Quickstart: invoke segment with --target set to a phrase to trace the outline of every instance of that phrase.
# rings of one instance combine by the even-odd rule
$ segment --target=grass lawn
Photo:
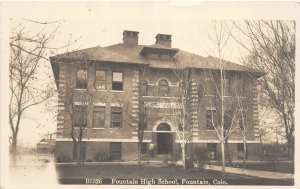
[[[276,163],[268,162],[247,162],[246,165],[246,169],[250,169],[263,171],[267,171],[285,173],[289,173],[294,174],[294,164],[291,162],[274,162]],[[240,163],[234,163],[234,166],[232,167],[238,167],[242,168],[243,166],[242,162],[238,162]],[[220,163],[216,163],[216,164],[221,166],[221,164]]]
[[[176,178],[181,179],[179,178],[202,179],[210,179],[227,178],[233,179],[250,178],[248,177],[235,175],[231,174],[226,174],[223,178],[220,172],[210,171],[185,170],[181,167],[176,166],[160,167],[155,167],[144,165],[87,165],[79,167],[75,166],[64,166],[60,165],[56,167],[57,173],[59,178],[85,178],[90,177],[113,178],[133,178],[137,179],[144,178],[164,178],[169,179]]]
[[[286,173],[294,173],[294,164],[290,163],[280,162],[275,162],[277,163],[273,163],[255,164],[248,164],[246,165],[246,169],[250,169],[259,170],[275,172]],[[243,167],[242,163],[240,166],[241,167]]]

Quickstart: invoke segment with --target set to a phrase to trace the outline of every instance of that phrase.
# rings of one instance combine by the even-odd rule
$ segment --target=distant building
[[[37,143],[37,155],[53,155],[54,153],[55,146],[56,142],[55,139],[43,139]]]
[[[162,158],[166,155],[174,153],[180,153],[179,139],[175,132],[180,132],[180,124],[173,121],[174,115],[167,109],[171,106],[176,108],[179,102],[179,90],[186,85],[188,89],[189,108],[188,125],[193,125],[192,133],[187,148],[187,153],[190,157],[194,156],[195,152],[205,154],[207,159],[221,159],[220,145],[212,126],[214,112],[217,111],[218,100],[213,100],[219,94],[217,89],[220,85],[217,80],[213,81],[211,76],[216,76],[220,67],[220,59],[213,57],[204,57],[180,50],[172,47],[172,35],[158,34],[154,45],[138,45],[139,32],[124,30],[123,35],[123,43],[113,45],[105,47],[94,47],[76,51],[52,57],[50,59],[59,94],[57,127],[58,135],[56,141],[56,156],[68,156],[72,158],[73,143],[69,133],[70,129],[70,118],[67,113],[62,99],[70,94],[74,95],[73,103],[75,104],[74,119],[79,125],[78,114],[84,114],[84,125],[86,129],[84,133],[82,151],[86,160],[95,160],[95,156],[100,153],[112,160],[136,160],[138,147],[138,132],[133,128],[137,128],[141,114],[141,110],[147,108],[146,117],[146,126],[142,149],[145,154],[152,140],[156,146],[154,153],[155,158]],[[230,102],[233,97],[244,99],[248,102],[247,108],[244,112],[245,123],[248,127],[247,134],[247,159],[256,159],[259,152],[257,80],[262,75],[255,70],[241,65],[226,61],[222,61],[227,74],[225,79],[226,93],[226,106],[230,107]],[[228,141],[233,161],[241,158],[244,151],[242,140],[242,136],[235,132],[229,137]],[[98,96],[102,95],[108,97],[85,107],[78,96],[87,90]],[[174,69],[187,71],[188,75],[188,83],[174,75]],[[66,90],[69,86],[66,81],[74,76],[72,85],[74,89],[71,93]],[[240,93],[236,94],[237,88]]]

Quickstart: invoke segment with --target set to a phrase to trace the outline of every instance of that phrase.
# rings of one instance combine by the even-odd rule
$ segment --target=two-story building
[[[230,127],[227,140],[232,159],[239,160],[244,152],[243,137],[241,130],[246,129],[247,159],[256,159],[259,152],[259,146],[257,96],[257,79],[262,75],[255,70],[241,65],[219,59],[215,57],[203,57],[172,47],[171,35],[157,34],[155,45],[138,45],[139,32],[124,30],[122,43],[104,47],[94,47],[55,56],[50,59],[58,90],[58,109],[56,149],[56,157],[68,157],[72,160],[73,152],[73,143],[70,133],[72,125],[78,130],[78,125],[84,125],[82,154],[86,160],[98,161],[111,160],[120,160],[124,161],[137,159],[138,150],[138,134],[137,130],[143,114],[143,122],[145,126],[141,151],[146,154],[150,142],[155,144],[154,157],[162,157],[167,154],[180,154],[180,142],[188,137],[187,148],[187,155],[193,157],[197,154],[205,155],[209,159],[221,159],[220,141],[216,130],[224,123],[224,128]],[[70,116],[70,110],[66,106],[66,101],[73,105],[73,116]],[[219,119],[219,115],[223,115],[224,119]],[[243,116],[237,116],[240,111]],[[225,112],[236,112],[230,114]],[[180,137],[184,133],[184,138]]]

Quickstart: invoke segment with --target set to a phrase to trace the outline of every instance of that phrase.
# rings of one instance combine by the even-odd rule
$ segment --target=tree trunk
[[[232,164],[232,162],[231,151],[229,147],[228,141],[226,138],[225,143],[225,154],[226,155],[225,158],[226,156],[225,160],[226,158],[228,162],[228,166],[231,166]]]
[[[77,158],[77,141],[73,141],[73,160],[76,160]]]
[[[260,138],[261,150],[262,155],[264,152],[263,146],[262,135],[260,133],[259,137],[260,135]]]
[[[78,140],[77,149],[76,158],[76,162],[77,166],[80,166],[81,165],[81,161],[80,150],[81,144]]]
[[[12,157],[12,165],[15,166],[16,166],[17,162],[17,138],[15,134],[13,134],[11,150],[13,151],[11,151],[12,153],[11,152]]]
[[[142,143],[143,142],[139,141],[138,146],[138,163],[140,166],[141,162],[141,149]]]
[[[182,148],[182,156],[183,168],[186,169],[186,162],[185,159],[186,161],[185,152],[185,145],[183,145]]]
[[[221,141],[221,146],[222,160],[222,174],[226,173],[225,172],[225,151],[224,140]]]
[[[246,145],[247,147],[246,142],[246,133],[244,133],[243,140],[244,149],[243,160],[243,169],[247,168],[246,167],[246,158],[247,154],[246,154],[247,152],[247,148]]]
[[[288,122],[287,120],[287,116],[284,112],[283,114],[284,126],[285,126],[286,138],[288,145],[288,157],[291,161],[293,158],[292,159],[291,149],[292,151],[291,146],[292,148],[291,144],[292,140],[291,142],[291,136],[290,136],[291,134],[289,128]]]

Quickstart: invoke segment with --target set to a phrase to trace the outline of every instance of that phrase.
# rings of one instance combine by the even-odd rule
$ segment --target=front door
[[[170,154],[172,151],[172,139],[173,137],[171,133],[158,133],[157,136],[157,153],[160,154]]]

